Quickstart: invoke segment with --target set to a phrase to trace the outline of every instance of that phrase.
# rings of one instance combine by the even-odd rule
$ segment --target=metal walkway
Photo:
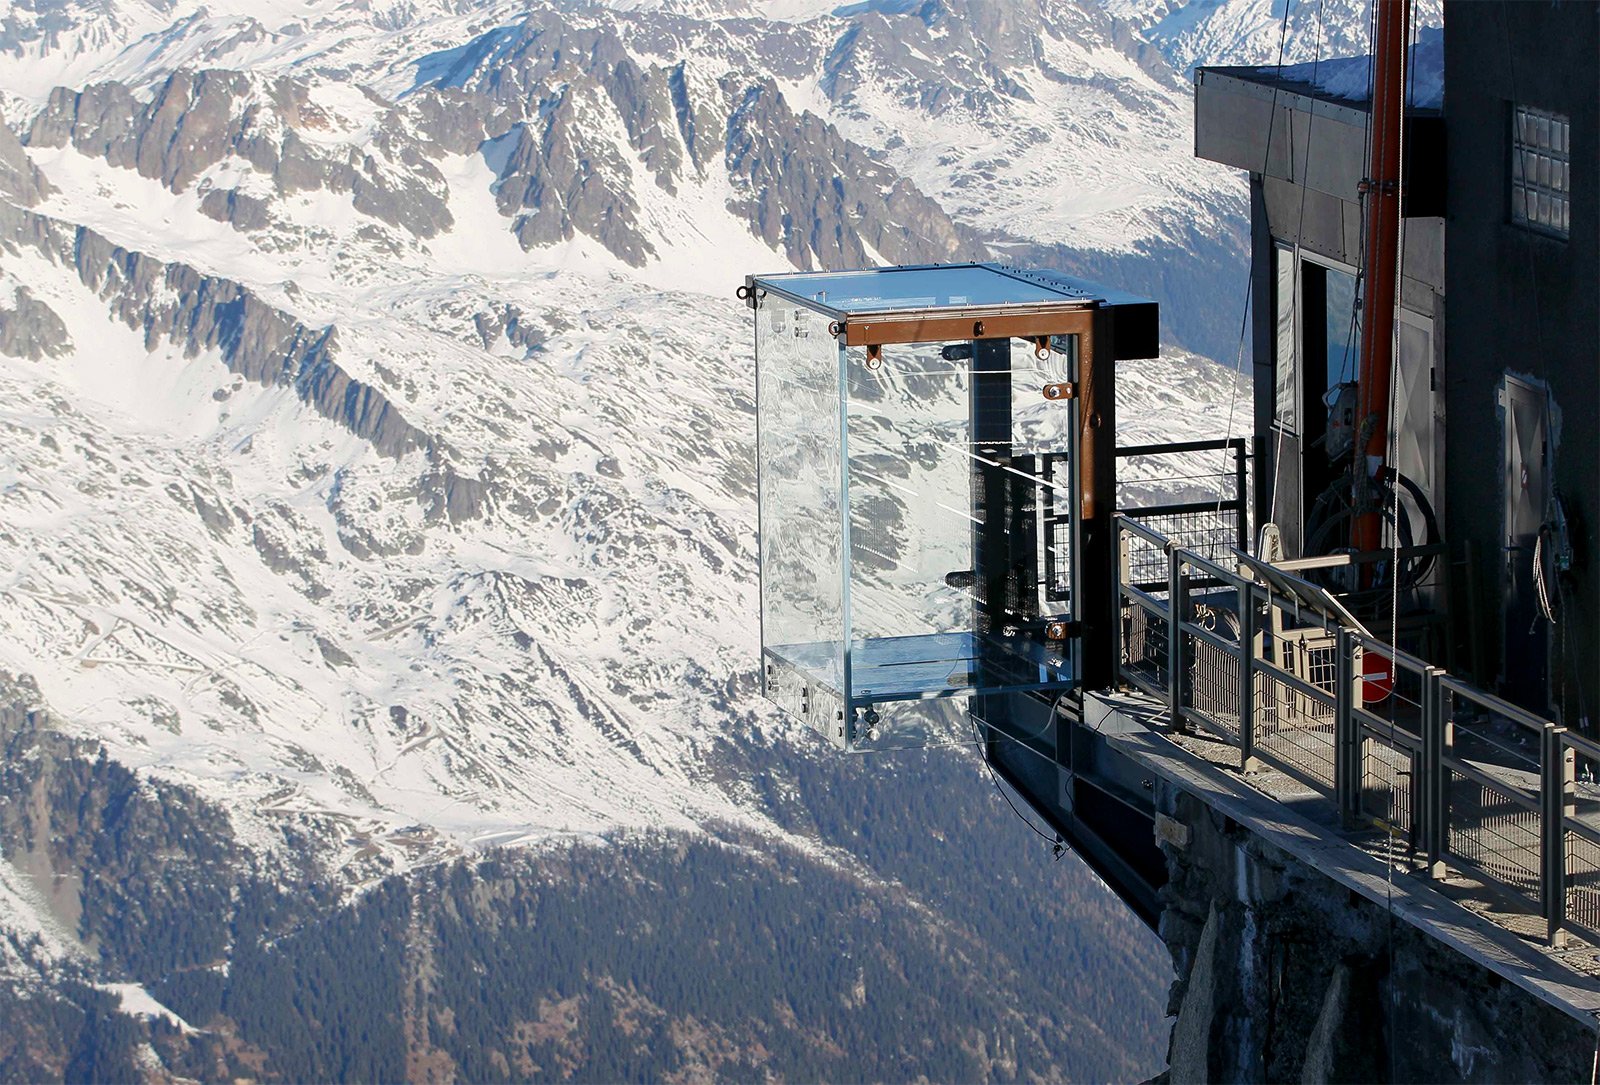
[[[1208,560],[1125,516],[1119,517],[1121,621],[1120,676],[1159,705],[1169,737],[1214,764],[1227,764],[1268,794],[1291,795],[1298,808],[1317,807],[1357,845],[1435,881],[1438,888],[1516,932],[1560,948],[1571,934],[1600,947],[1600,786],[1600,746],[1367,635],[1320,589],[1236,552],[1233,560]],[[1165,561],[1166,587],[1154,588],[1148,572],[1154,558]]]

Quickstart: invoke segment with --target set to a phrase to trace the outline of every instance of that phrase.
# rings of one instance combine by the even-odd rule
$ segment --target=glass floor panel
[[[851,708],[888,702],[993,693],[1069,688],[1073,683],[1068,659],[1050,647],[1027,638],[961,632],[872,639],[855,643],[852,648],[852,689],[848,698]],[[839,652],[837,642],[771,646],[767,653],[796,670],[813,676],[834,672]]]

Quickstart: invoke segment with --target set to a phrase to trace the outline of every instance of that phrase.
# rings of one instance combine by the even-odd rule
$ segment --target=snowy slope
[[[0,320],[29,324],[41,349],[5,360],[0,379],[0,669],[33,675],[59,718],[137,769],[188,784],[230,808],[241,836],[267,851],[282,846],[284,825],[313,826],[332,863],[359,877],[484,845],[641,827],[729,824],[775,832],[746,787],[718,770],[719,742],[764,748],[789,730],[755,695],[754,492],[749,313],[730,296],[743,273],[795,265],[943,257],[1040,240],[1089,252],[1150,255],[1200,229],[1227,245],[1242,205],[1240,179],[1190,157],[1186,85],[1093,4],[1027,4],[997,24],[982,5],[839,16],[798,5],[628,4],[614,10],[468,3],[155,6],[112,1],[55,12],[74,28],[46,33],[44,7],[10,6],[0,78],[20,155],[48,184],[36,199],[11,194],[0,252]],[[1134,439],[1221,437],[1230,377],[1200,358],[1179,354],[1126,372],[1122,416]],[[265,368],[278,349],[300,358],[294,374]]]

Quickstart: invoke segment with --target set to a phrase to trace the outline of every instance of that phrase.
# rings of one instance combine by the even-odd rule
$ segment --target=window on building
[[[1518,105],[1513,109],[1511,152],[1511,218],[1513,222],[1541,232],[1564,238],[1569,236],[1570,191],[1570,123],[1564,115]]]
[[[1279,428],[1291,434],[1299,433],[1299,414],[1298,347],[1296,330],[1297,292],[1296,256],[1294,248],[1276,246],[1275,250],[1276,260],[1276,295],[1275,421]]]

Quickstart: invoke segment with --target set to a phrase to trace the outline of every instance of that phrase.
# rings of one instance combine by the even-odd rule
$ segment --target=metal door
[[[1544,387],[1507,375],[1501,394],[1503,425],[1503,503],[1502,510],[1503,566],[1502,689],[1507,698],[1536,712],[1548,711],[1548,627],[1538,606],[1534,577],[1534,556],[1538,534],[1544,522],[1549,492],[1548,396]]]

